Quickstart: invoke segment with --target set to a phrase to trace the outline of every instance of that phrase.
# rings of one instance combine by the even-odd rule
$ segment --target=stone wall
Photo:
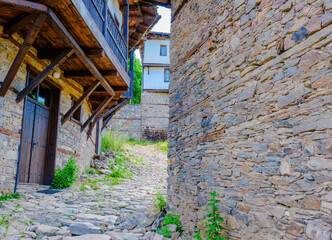
[[[170,211],[180,214],[184,230],[190,233],[203,228],[202,223],[206,214],[209,191],[216,190],[220,195],[220,208],[226,220],[225,225],[229,239],[331,239],[332,209],[332,68],[331,64],[332,44],[332,3],[327,0],[228,0],[224,1],[212,0],[206,1],[190,0],[176,2],[172,10],[174,18],[171,36],[171,64],[169,147],[169,168],[168,207]]]
[[[39,60],[36,56],[36,49],[32,50],[25,59],[16,76],[11,87],[4,98],[0,96],[0,194],[12,192],[14,187],[17,168],[18,150],[22,128],[24,101],[17,104],[16,101],[17,93],[25,87],[27,73],[26,69],[28,64],[37,71],[41,71],[46,67],[49,62]],[[71,156],[78,156],[78,164],[82,169],[89,167],[90,159],[94,152],[95,130],[89,139],[87,139],[86,131],[80,134],[80,125],[73,121],[68,121],[64,126],[59,125],[58,137],[56,168],[64,167],[64,165]],[[73,80],[61,78],[56,80],[50,75],[47,79],[61,89],[61,117],[69,109],[72,103],[71,95],[77,98],[83,93],[82,87]],[[18,51],[18,47],[8,40],[0,38],[0,83],[4,79]],[[86,102],[82,106],[82,121],[85,121],[91,113],[90,108]],[[22,43],[22,40],[17,35],[13,35],[17,42]],[[2,32],[2,28],[0,25],[0,35]],[[59,68],[57,71],[61,71]]]
[[[141,100],[141,104],[128,104],[119,110],[114,116],[109,124],[108,128],[115,132],[119,133],[121,135],[126,139],[133,138],[140,141],[145,140],[156,141],[163,140],[167,140],[167,134],[169,111],[169,99],[168,94],[158,93],[142,92]]]

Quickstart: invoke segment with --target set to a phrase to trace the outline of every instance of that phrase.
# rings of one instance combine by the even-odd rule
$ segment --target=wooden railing
[[[127,42],[124,38],[121,31],[116,24],[111,12],[107,5],[106,0],[83,0],[87,8],[98,27],[103,34],[110,47],[125,70],[127,71],[128,67],[127,65],[128,47]]]

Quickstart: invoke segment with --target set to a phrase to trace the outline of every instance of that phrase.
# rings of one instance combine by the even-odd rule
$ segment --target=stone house
[[[128,69],[127,61],[129,54],[144,34],[160,17],[157,12],[155,1],[151,3],[144,1],[122,0],[47,0],[38,1],[20,0],[14,1],[0,0],[0,194],[12,192],[16,183],[51,184],[55,168],[61,168],[71,156],[76,156],[78,165],[83,169],[89,166],[92,154],[100,148],[100,129],[114,109],[127,101],[131,97],[132,77],[132,68]]]
[[[133,138],[140,141],[143,140],[158,141],[167,139],[169,112],[169,93],[170,61],[170,46],[169,33],[153,32],[149,32],[146,36],[142,38],[139,45],[142,62],[143,71],[142,84],[141,104],[128,104],[116,113],[110,123],[109,128],[114,131],[127,138]]]
[[[220,208],[225,219],[226,235],[230,239],[312,239],[327,240],[332,238],[332,139],[332,2],[328,0],[188,0],[174,1],[172,8],[170,106],[169,143],[169,168],[168,207],[170,211],[180,214],[184,230],[193,234],[198,228],[204,232],[203,222],[205,218],[210,191],[215,190],[220,194]]]

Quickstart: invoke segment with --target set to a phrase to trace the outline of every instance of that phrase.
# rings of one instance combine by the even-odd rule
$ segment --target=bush
[[[79,171],[78,167],[75,162],[75,158],[73,157],[71,157],[68,162],[62,170],[60,169],[56,169],[55,174],[53,181],[52,185],[51,183],[51,188],[56,189],[62,189],[70,187],[76,180],[78,177],[78,171]]]
[[[120,137],[121,136],[117,136],[111,133],[111,130],[110,132],[103,135],[102,138],[102,142],[101,151],[104,152],[111,152],[109,151],[119,152],[123,150],[123,146],[124,142]]]

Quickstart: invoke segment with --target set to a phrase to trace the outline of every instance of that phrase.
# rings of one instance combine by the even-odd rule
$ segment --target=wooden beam
[[[67,58],[69,56],[74,53],[74,50],[70,48],[68,48],[59,54],[59,56],[49,65],[32,81],[18,94],[16,101],[17,103],[24,99],[34,88],[38,85],[52,72],[64,62]]]
[[[4,26],[4,33],[9,35],[9,36],[13,34],[29,24],[33,21],[36,16],[32,14],[29,14],[24,16],[20,15],[16,18]]]
[[[94,77],[91,72],[87,71],[68,71],[64,73],[64,76],[68,78],[74,78],[72,79],[79,78],[90,77]],[[118,72],[114,70],[109,70],[111,71],[100,71],[101,75],[105,77],[116,77],[118,76]]]
[[[94,82],[84,93],[76,102],[67,112],[62,118],[61,121],[61,125],[63,125],[69,118],[83,103],[94,91],[100,84],[101,82],[97,80],[97,81]]]
[[[15,59],[8,72],[6,76],[3,84],[0,90],[0,95],[1,97],[5,96],[6,93],[18,71],[25,57],[37,36],[39,32],[47,17],[47,15],[42,13],[42,14],[38,15],[35,20],[24,41],[22,46],[20,48]]]
[[[52,20],[50,23],[54,30],[63,38],[66,43],[74,49],[75,53],[96,79],[98,79],[111,96],[115,96],[115,93],[104,77],[103,77],[99,71],[89,58],[86,55],[80,46],[71,35],[65,27],[60,20],[50,8],[49,13],[49,14]]]
[[[59,4],[61,4],[59,3],[63,0],[44,0],[43,4],[44,3],[46,5],[50,6],[51,7],[55,7]]]
[[[100,99],[95,99],[91,97],[90,96],[89,102],[92,104],[96,105],[101,104],[99,103],[103,101]],[[115,100],[113,100],[109,102],[109,104],[116,105],[118,102]]]
[[[89,138],[91,136],[92,132],[93,129],[99,118],[99,116],[96,116],[92,122],[90,123],[89,128],[87,132],[87,138]]]
[[[108,96],[108,97],[104,99],[104,100],[98,107],[95,111],[87,120],[83,125],[81,128],[81,132],[85,131],[84,130],[92,120],[94,120],[95,117],[100,114],[100,113],[108,104],[112,100],[113,96]]]
[[[171,3],[164,3],[153,0],[143,0],[142,2],[150,3],[156,5],[163,6],[161,7],[171,8]]]
[[[42,12],[46,13],[48,12],[48,8],[46,5],[30,1],[24,0],[0,0],[0,6],[6,6],[19,10],[27,12]]]
[[[112,86],[112,88],[113,88],[115,92],[124,92],[128,90],[128,87],[126,86]],[[93,93],[93,94],[102,93],[107,93],[102,87],[98,87]]]
[[[64,50],[65,49],[39,49],[37,53],[38,58],[43,59],[54,59],[56,56],[57,58],[58,53]],[[83,49],[84,53],[90,58],[101,58],[105,56],[105,51],[102,49]],[[74,58],[79,58],[75,55],[73,55],[69,58],[73,59]]]

